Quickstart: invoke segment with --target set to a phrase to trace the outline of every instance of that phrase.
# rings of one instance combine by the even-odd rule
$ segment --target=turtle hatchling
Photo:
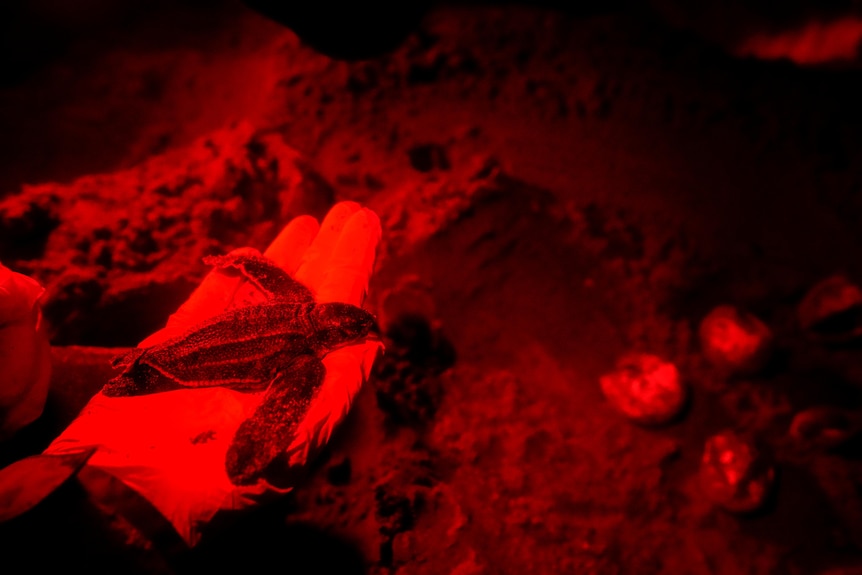
[[[239,486],[254,483],[268,465],[293,442],[295,432],[323,381],[326,372],[321,358],[334,349],[364,340],[376,324],[373,316],[359,307],[345,303],[315,303],[311,292],[266,257],[245,251],[207,258],[203,262],[218,268],[234,268],[267,297],[262,303],[231,309],[202,322],[183,334],[148,348],[136,348],[114,359],[113,366],[124,370],[105,385],[102,392],[109,397],[142,395],[186,387],[221,386],[240,391],[265,391],[264,397],[253,415],[239,426],[226,455],[226,470],[231,481]]]

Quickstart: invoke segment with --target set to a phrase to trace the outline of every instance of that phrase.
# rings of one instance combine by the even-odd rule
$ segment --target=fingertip
[[[282,230],[265,251],[264,255],[276,263],[291,275],[295,273],[301,262],[305,253],[319,232],[320,225],[316,219],[309,215],[302,215],[291,220]]]
[[[324,222],[331,222],[336,225],[339,220],[345,221],[354,213],[362,209],[359,203],[352,201],[341,201],[332,206],[324,219]]]
[[[368,208],[362,208],[361,213],[362,222],[367,229],[369,237],[372,237],[375,243],[378,243],[382,237],[382,229],[379,217],[374,211]]]
[[[339,238],[333,247],[325,275],[317,290],[317,300],[323,302],[338,301],[360,305],[367,291],[368,283],[373,270],[377,247],[382,235],[379,218],[373,211],[366,208],[354,213],[344,225]]]
[[[358,203],[350,201],[344,201],[336,204],[331,208],[321,223],[317,234],[311,244],[302,256],[296,270],[296,279],[313,290],[320,286],[325,276],[333,250],[347,221],[356,213],[362,209]]]
[[[364,296],[373,266],[376,247],[382,235],[379,218],[374,212],[352,201],[344,201],[334,205],[321,223],[311,216],[305,215],[293,219],[282,230],[263,254],[310,288],[319,292],[319,301],[342,301],[359,304]],[[243,278],[229,275],[215,269],[210,272],[188,299],[169,319],[166,326],[141,342],[142,347],[152,345],[184,332],[190,327],[227,308],[244,282]]]

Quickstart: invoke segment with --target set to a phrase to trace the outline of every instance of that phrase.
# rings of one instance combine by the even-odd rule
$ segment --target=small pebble
[[[775,470],[762,454],[753,444],[732,431],[724,431],[709,438],[706,442],[699,472],[701,488],[707,498],[730,512],[745,513],[754,511],[761,507],[771,491],[775,477]]]
[[[732,306],[718,306],[702,320],[699,329],[701,348],[706,359],[717,369],[726,374],[742,374],[756,372],[764,366],[769,357],[773,338],[770,328],[753,314],[743,312]]]
[[[659,425],[669,422],[680,413],[685,403],[687,391],[680,378],[678,370],[673,363],[665,361],[657,356],[645,353],[633,353],[622,357],[618,362],[615,371],[600,377],[600,384],[603,393],[613,406],[635,423],[650,425]]]
[[[826,279],[814,286],[803,299],[798,308],[798,320],[801,328],[814,337],[829,342],[845,342],[862,335],[862,290],[844,276],[838,275]]]

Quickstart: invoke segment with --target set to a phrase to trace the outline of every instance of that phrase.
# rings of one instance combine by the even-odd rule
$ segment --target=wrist
[[[173,573],[166,559],[169,555],[141,537],[130,538],[127,520],[119,514],[107,512],[105,506],[97,504],[83,482],[73,477],[55,489],[37,504],[25,512],[0,524],[0,539],[3,543],[5,565],[26,566],[28,572],[62,572],[79,567],[91,572],[142,574],[147,573]]]
[[[77,481],[81,488],[85,492],[90,503],[105,517],[108,524],[125,545],[147,552],[154,551],[167,556],[174,556],[188,548],[171,523],[144,497],[107,472],[86,464],[77,475]]]

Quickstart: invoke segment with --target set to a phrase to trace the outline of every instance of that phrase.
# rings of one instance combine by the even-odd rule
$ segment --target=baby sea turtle
[[[202,322],[183,334],[148,348],[137,348],[114,359],[112,366],[124,369],[101,390],[108,397],[141,395],[187,387],[222,386],[241,391],[267,391],[254,415],[240,425],[226,455],[226,470],[231,481],[237,485],[253,484],[264,469],[293,442],[296,427],[302,419],[326,374],[321,358],[333,349],[363,340],[376,325],[373,316],[359,307],[345,303],[315,303],[311,292],[267,258],[245,251],[205,258],[204,262],[218,268],[234,268],[265,294],[266,300],[262,303],[231,309]]]

